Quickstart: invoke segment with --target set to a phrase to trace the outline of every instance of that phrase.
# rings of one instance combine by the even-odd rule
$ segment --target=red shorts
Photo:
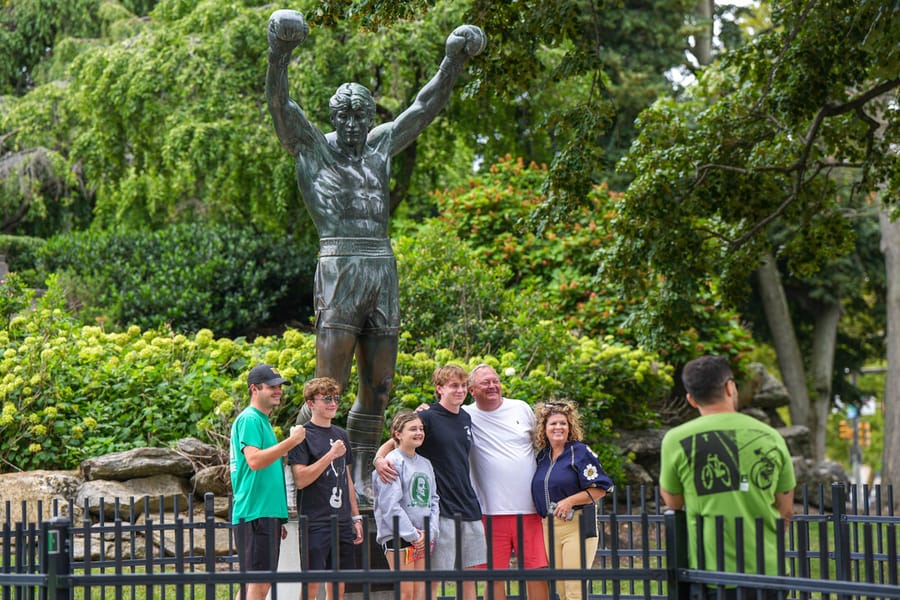
[[[548,567],[548,561],[544,544],[542,520],[538,514],[532,513],[522,515],[493,515],[483,517],[486,535],[490,535],[488,541],[489,565],[497,569],[509,569],[511,555],[513,551],[527,569]],[[522,537],[519,541],[518,526],[518,518],[521,516],[522,522]]]

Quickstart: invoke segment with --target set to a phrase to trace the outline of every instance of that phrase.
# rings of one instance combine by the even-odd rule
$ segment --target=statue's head
[[[375,106],[371,93],[365,87],[355,83],[345,83],[340,86],[330,100],[330,116],[331,122],[335,129],[339,145],[348,149],[357,149],[365,142],[374,118]]]
[[[331,119],[334,120],[336,114],[340,111],[345,111],[362,112],[367,115],[370,123],[374,119],[375,111],[375,103],[371,92],[365,87],[357,83],[345,83],[338,87],[329,104]]]

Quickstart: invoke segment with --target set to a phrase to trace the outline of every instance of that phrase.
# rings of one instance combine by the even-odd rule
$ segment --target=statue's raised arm
[[[276,10],[270,17],[268,27],[268,66],[266,78],[266,93],[269,109],[274,121],[275,130],[280,141],[292,155],[297,155],[303,145],[311,143],[317,131],[308,120],[300,106],[289,97],[287,71],[293,49],[304,42],[307,37],[309,29],[301,13],[291,10]]]
[[[419,92],[414,102],[392,123],[393,131],[392,155],[399,153],[415,139],[446,105],[449,100],[454,84],[469,59],[481,53],[485,48],[487,39],[482,29],[473,25],[465,24],[456,28],[447,38],[445,48],[445,55],[436,74],[432,78]]]

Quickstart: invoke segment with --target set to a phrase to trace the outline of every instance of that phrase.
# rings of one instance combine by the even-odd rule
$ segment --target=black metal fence
[[[900,598],[897,516],[893,514],[891,488],[848,487],[836,485],[831,489],[802,490],[795,518],[777,539],[784,571],[777,576],[687,569],[687,549],[690,537],[683,512],[662,512],[657,490],[624,488],[602,502],[598,516],[599,546],[595,556],[583,558],[583,568],[526,570],[520,567],[501,568],[489,564],[487,570],[427,571],[426,579],[441,582],[438,597],[461,595],[462,580],[505,581],[509,599],[523,597],[527,580],[579,580],[588,600],[687,600],[697,585],[744,586],[777,592],[780,598]],[[349,571],[300,571],[299,563],[275,572],[242,572],[236,558],[232,525],[216,515],[216,500],[209,495],[201,505],[188,504],[164,510],[162,498],[153,511],[148,498],[100,507],[99,513],[72,503],[15,507],[5,502],[5,521],[0,526],[0,600],[40,598],[220,599],[233,598],[242,583],[273,582],[272,597],[296,598],[300,583],[340,581],[365,600],[382,593],[399,600],[399,582],[423,578],[422,573],[387,570],[366,519],[367,541],[362,545],[360,569]],[[39,523],[25,521],[26,514],[49,515]],[[748,541],[738,553],[757,551],[753,541]],[[481,594],[492,599],[492,585],[481,585]],[[708,564],[718,564],[718,557],[710,557]],[[12,518],[19,508],[23,519]]]

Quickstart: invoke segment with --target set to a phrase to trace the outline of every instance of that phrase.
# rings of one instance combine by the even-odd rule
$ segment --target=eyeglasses
[[[552,401],[550,402],[545,402],[543,406],[545,410],[549,411],[562,412],[566,413],[571,412],[573,408],[572,405],[566,402]]]
[[[341,397],[338,395],[326,395],[321,397],[321,401],[325,404],[339,404]]]

